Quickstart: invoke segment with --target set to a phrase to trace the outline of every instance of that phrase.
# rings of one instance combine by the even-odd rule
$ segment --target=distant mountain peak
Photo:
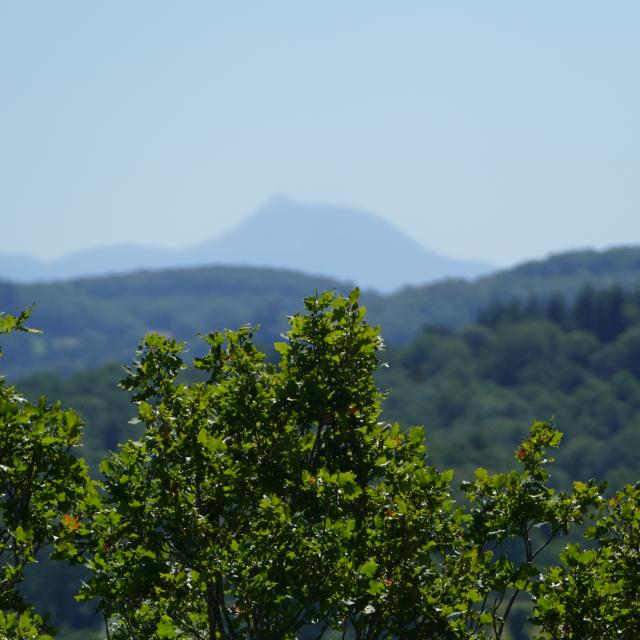
[[[424,247],[381,217],[353,207],[303,203],[282,195],[275,195],[251,215],[222,236],[188,249],[173,250],[125,245],[80,251],[47,264],[23,257],[19,260],[0,256],[0,278],[18,281],[46,280],[116,273],[143,269],[203,265],[236,265],[283,268],[351,281],[364,288],[371,288],[386,292],[410,285],[418,285],[450,277],[472,278],[493,271],[488,264],[445,257]]]
[[[282,196],[276,196],[257,209],[253,214],[223,236],[201,246],[200,255],[221,264],[281,267],[353,281],[362,287],[388,291],[451,277],[475,277],[493,270],[489,265],[445,257],[425,248],[383,218],[357,208],[335,205],[307,204]]]

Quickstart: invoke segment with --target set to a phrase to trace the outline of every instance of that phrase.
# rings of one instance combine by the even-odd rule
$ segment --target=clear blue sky
[[[505,264],[573,247],[640,243],[640,4],[637,0],[606,2],[588,0],[395,2],[369,0],[234,2],[149,0],[94,2],[83,0],[8,0],[0,4],[0,253],[26,252],[47,258],[79,248],[127,241],[164,246],[183,246],[219,235],[276,193],[315,203],[337,203],[365,208],[382,216],[437,252]]]

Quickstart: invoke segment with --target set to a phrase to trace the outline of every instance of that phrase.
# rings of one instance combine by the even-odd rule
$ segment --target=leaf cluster
[[[0,377],[0,549],[0,638],[50,639],[48,626],[21,594],[20,587],[27,566],[36,562],[36,556],[45,551],[55,558],[78,562],[80,558],[74,537],[88,533],[83,510],[95,493],[84,462],[72,453],[79,444],[81,420],[73,411],[62,409],[59,403],[50,405],[43,399],[35,405],[29,403]],[[27,330],[28,310],[17,317],[0,315],[0,334],[13,330]]]

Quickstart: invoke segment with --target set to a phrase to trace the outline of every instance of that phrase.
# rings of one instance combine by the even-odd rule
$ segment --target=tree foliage
[[[291,316],[286,340],[276,345],[280,361],[271,363],[253,342],[254,327],[202,336],[208,350],[192,363],[196,372],[185,377],[184,344],[159,334],[148,334],[121,384],[133,399],[142,433],[103,460],[98,494],[83,484],[84,466],[75,478],[64,465],[55,467],[56,502],[36,501],[34,515],[62,557],[83,558],[92,572],[79,597],[98,600],[109,640],[320,639],[380,640],[384,638],[506,640],[514,610],[529,603],[530,628],[541,638],[638,638],[638,551],[640,524],[637,487],[627,486],[608,501],[596,481],[575,481],[566,493],[550,485],[551,451],[559,446],[562,435],[549,423],[537,421],[515,451],[515,470],[494,474],[482,468],[456,492],[450,472],[441,472],[428,461],[422,428],[403,429],[380,419],[382,395],[374,379],[383,345],[378,329],[368,324],[356,290],[348,298],[329,293],[306,298],[304,313]],[[20,549],[23,535],[35,542],[36,525],[11,529],[12,549]],[[61,425],[60,408],[41,405],[47,420]],[[25,434],[27,442],[38,442],[38,425]],[[555,555],[564,536],[564,551]]]
[[[78,505],[88,503],[94,491],[88,477],[85,463],[74,456],[72,450],[79,444],[81,421],[73,411],[62,410],[59,404],[48,404],[44,398],[36,405],[26,402],[13,387],[0,378],[0,511],[0,638],[45,640],[50,637],[48,627],[21,594],[19,589],[26,567],[36,561],[36,555],[45,550],[52,550],[55,558],[78,561],[78,553],[74,537],[88,533]],[[16,331],[34,331],[26,326],[30,311],[25,311],[17,317],[0,314],[0,334]]]
[[[533,620],[542,629],[541,638],[552,640],[569,639],[594,640],[598,638],[622,638],[626,640],[637,638],[640,628],[640,487],[628,485],[613,496],[599,513],[597,521],[585,534],[594,543],[586,548],[576,544],[569,544],[561,555],[559,564],[550,568],[537,586],[536,603]]]
[[[251,342],[251,328],[205,336],[210,353],[195,362],[208,381],[187,386],[175,380],[182,367],[181,344],[157,335],[148,336],[123,386],[133,391],[146,430],[142,440],[133,441],[102,464],[107,499],[95,517],[92,565],[95,575],[85,593],[100,597],[106,616],[114,619],[113,638],[194,637],[295,638],[298,632],[348,630],[358,638],[376,638],[399,633],[454,633],[447,619],[453,603],[442,603],[433,594],[445,591],[444,567],[435,561],[461,544],[460,515],[451,501],[448,477],[425,465],[422,430],[401,433],[399,427],[378,422],[380,395],[373,381],[380,341],[378,330],[367,325],[355,293],[348,299],[325,295],[306,299],[307,316],[293,316],[287,342],[279,344],[280,366],[270,365]]]

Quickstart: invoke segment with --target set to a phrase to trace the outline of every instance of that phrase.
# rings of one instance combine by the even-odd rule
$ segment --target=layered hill
[[[235,328],[249,321],[262,325],[258,340],[266,345],[277,340],[286,327],[286,314],[300,308],[304,297],[331,288],[345,293],[354,283],[282,270],[241,267],[207,267],[155,271],[36,284],[0,283],[0,309],[15,313],[35,302],[32,324],[45,332],[41,335],[14,335],[3,338],[5,353],[0,368],[14,380],[37,371],[54,371],[65,374],[97,366],[109,361],[127,362],[133,359],[138,342],[145,332],[159,331],[188,341],[194,355],[200,344],[196,334],[224,328]],[[382,326],[384,338],[391,344],[401,345],[411,341],[423,327],[436,325],[456,327],[475,320],[479,310],[494,300],[549,296],[556,292],[571,297],[587,285],[602,288],[617,284],[628,289],[640,288],[640,248],[624,248],[600,252],[593,251],[573,252],[526,264],[472,281],[460,279],[404,289],[394,294],[385,295],[365,290],[362,297],[369,310],[369,320]]]
[[[358,282],[360,286],[388,292],[410,284],[418,285],[448,277],[474,277],[492,270],[490,265],[442,256],[424,247],[379,217],[355,208],[305,204],[281,197],[273,199],[227,233],[215,239],[184,249],[165,249],[133,244],[84,250],[47,263],[29,256],[0,255],[0,278],[20,282],[47,281],[130,272],[135,270],[216,265],[250,266],[283,268]]]

